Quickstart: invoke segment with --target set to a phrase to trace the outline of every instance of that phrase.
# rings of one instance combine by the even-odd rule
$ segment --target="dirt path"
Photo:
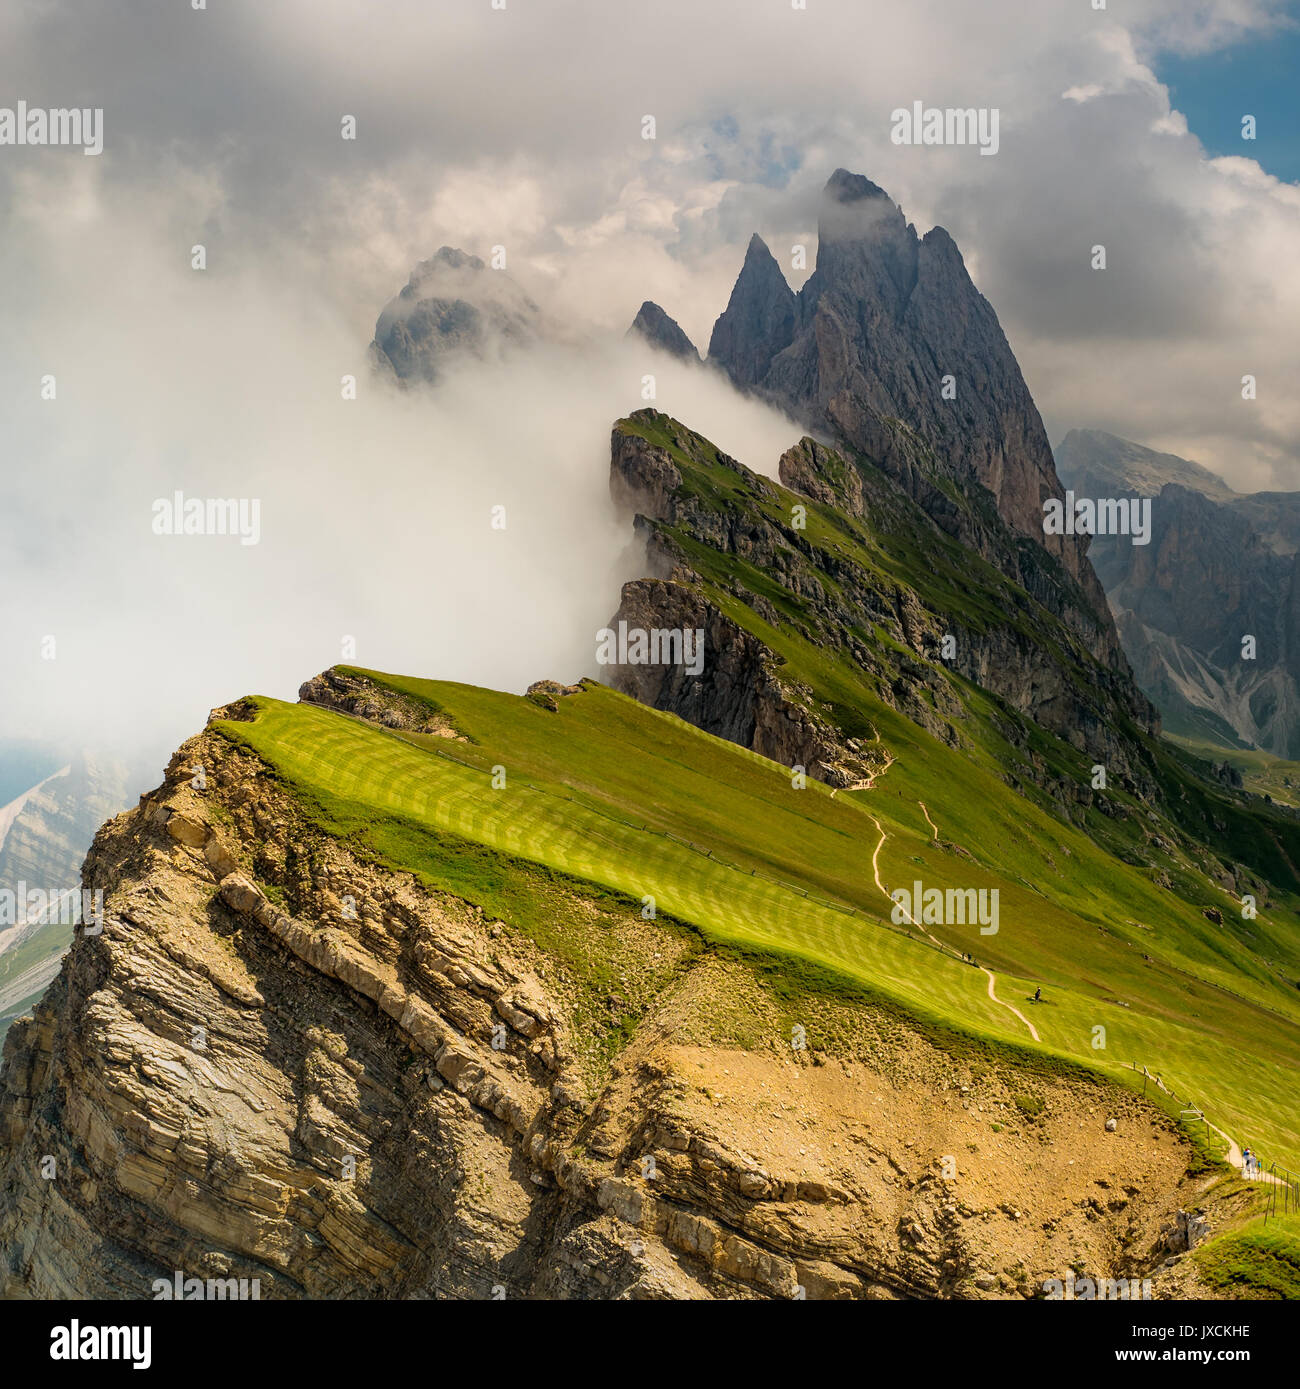
[[[931,828],[933,839],[936,843],[939,839],[939,833],[937,825],[932,819],[924,802],[917,800],[919,805],[927,822]]]
[[[1229,1146],[1224,1156],[1225,1163],[1230,1163],[1250,1182],[1275,1182],[1281,1184],[1282,1180],[1281,1176],[1275,1176],[1268,1172],[1258,1172],[1250,1176],[1246,1176],[1246,1160],[1235,1139],[1201,1114],[1208,1127]],[[1157,1090],[1164,1090],[1171,1100],[1177,1098],[1159,1076],[1147,1071],[1147,1079],[1153,1083]],[[1136,1064],[1133,1070],[1137,1070]]]
[[[993,972],[982,966],[978,967],[988,976],[988,996],[995,1002],[1006,1008],[1016,1016],[1028,1029],[1032,1037],[1036,1042],[1041,1040],[1035,1027],[1018,1009],[997,997],[995,990],[996,977]]]
[[[1248,1180],[1258,1180],[1281,1185],[1281,1179],[1274,1175],[1260,1172],[1247,1176],[1244,1169],[1244,1156],[1240,1147],[1230,1135],[1212,1123],[1202,1113],[1201,1117],[1210,1129],[1222,1139],[1228,1147],[1224,1159],[1237,1169]],[[1172,1098],[1176,1098],[1169,1089],[1157,1075],[1148,1071],[1146,1075],[1161,1091]]]
[[[988,996],[993,1002],[1007,1009],[1025,1025],[1033,1039],[1037,1042],[1041,1040],[1035,1027],[1018,1009],[1000,999],[995,992],[996,975],[990,970],[981,966],[981,970],[988,978]],[[887,837],[878,819],[874,815],[870,816],[880,836],[872,861],[873,874],[876,885],[885,897],[893,900],[881,880],[878,863],[879,855]],[[922,923],[918,922],[904,909],[908,920],[934,943],[947,953],[951,953],[951,948],[932,934]]]
[[[845,787],[832,789],[830,795],[831,800],[835,797],[839,789],[843,789],[847,791],[870,790],[874,788],[875,780],[886,772],[899,759],[887,753],[889,759],[884,766],[864,780],[857,781]]]

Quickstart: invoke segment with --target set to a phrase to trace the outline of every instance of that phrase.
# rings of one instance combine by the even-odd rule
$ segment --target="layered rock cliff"
[[[86,864],[86,886],[104,889],[110,906],[102,935],[80,935],[49,995],[9,1034],[0,1079],[0,1264],[9,1296],[147,1298],[157,1277],[255,1277],[265,1297],[452,1297],[716,1298],[1030,1296],[1071,1267],[1110,1277],[1148,1274],[1169,1255],[1167,1228],[1197,1189],[1170,1120],[1087,1076],[939,1049],[899,1020],[865,1005],[807,995],[797,1006],[808,1047],[791,1047],[788,988],[775,993],[764,973],[666,922],[644,922],[572,887],[574,907],[603,932],[625,996],[610,1005],[639,1010],[633,1038],[612,1057],[592,1053],[573,976],[525,933],[319,832],[284,783],[248,749],[211,728],[180,748],[159,788],[101,830]],[[671,956],[671,984],[638,995],[638,979]]]

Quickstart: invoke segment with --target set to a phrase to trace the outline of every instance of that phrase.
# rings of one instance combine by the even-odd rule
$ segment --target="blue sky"
[[[1161,56],[1154,61],[1157,78],[1171,88],[1171,104],[1186,115],[1190,129],[1212,155],[1242,155],[1255,158],[1265,170],[1289,182],[1300,181],[1300,25],[1290,31],[1197,57]],[[1242,117],[1247,113],[1256,116],[1257,137],[1253,142],[1241,139]]]

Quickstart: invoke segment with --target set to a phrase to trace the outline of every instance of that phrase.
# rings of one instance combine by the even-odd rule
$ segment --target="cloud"
[[[399,391],[369,372],[364,344],[333,297],[283,253],[197,273],[177,250],[169,215],[176,187],[126,206],[93,170],[75,170],[58,199],[27,198],[0,257],[6,281],[24,264],[45,287],[30,337],[8,337],[0,357],[0,380],[11,402],[0,586],[5,595],[0,734],[79,741],[151,757],[156,774],[173,746],[201,726],[210,707],[251,692],[293,699],[300,681],[338,660],[521,691],[532,679],[595,674],[595,634],[618,605],[620,583],[644,572],[628,518],[615,513],[608,495],[610,424],[643,404],[644,377],[656,376],[656,404],[688,420],[767,473],[800,431],[770,409],[740,398],[717,372],[683,366],[635,341],[546,342],[490,363],[460,362],[434,390]],[[261,539],[249,546],[233,535],[155,535],[155,501],[185,498],[256,501]],[[358,377],[357,400],[344,399],[343,376]],[[41,379],[54,376],[55,399],[41,399]],[[201,185],[183,195],[202,203]]]
[[[882,8],[819,0],[803,11],[740,0],[665,0],[653,7],[580,3],[432,6],[421,0],[220,0],[201,12],[168,0],[10,6],[0,20],[0,91],[44,105],[103,105],[106,149],[97,160],[59,150],[0,150],[0,267],[7,289],[0,385],[12,425],[1,498],[5,518],[4,733],[71,721],[116,734],[148,725],[167,747],[195,727],[210,704],[256,689],[286,695],[357,635],[358,660],[518,688],[542,674],[571,679],[634,563],[604,501],[609,423],[640,403],[645,350],[617,342],[643,298],[655,298],[703,348],[756,229],[796,283],[792,247],[814,249],[817,191],[837,164],[867,172],[921,228],[945,224],[1001,318],[1053,435],[1092,425],[1199,459],[1239,487],[1295,487],[1300,259],[1296,190],[1244,158],[1208,159],[1151,69],[1159,50],[1202,51],[1286,24],[1285,6],[1262,0],[1132,0],[1109,6],[930,0]],[[440,244],[485,256],[504,245],[513,277],[573,339],[495,374],[466,370],[435,397],[339,399],[340,375],[360,373],[377,311]],[[751,464],[769,467],[795,433],[702,375],[661,364],[659,401]],[[179,487],[196,494],[261,496],[265,540],[256,548],[151,536],[149,504]],[[1001,153],[891,145],[889,112],[913,103],[1000,108]],[[58,633],[59,660],[39,663],[34,642]],[[56,373],[58,402],[41,402],[37,382]],[[208,271],[189,269],[193,244],[207,246]],[[487,525],[495,504],[508,508],[504,533]],[[1246,373],[1260,383],[1256,402],[1239,398]],[[341,139],[342,116],[356,116],[358,140]],[[1107,246],[1107,270],[1090,268],[1095,244]],[[657,140],[640,139],[644,115],[656,116]]]

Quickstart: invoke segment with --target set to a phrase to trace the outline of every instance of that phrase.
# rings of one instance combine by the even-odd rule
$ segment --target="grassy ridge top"
[[[502,882],[540,869],[595,885],[693,926],[708,940],[755,949],[786,962],[793,976],[810,965],[893,1000],[924,1021],[1116,1073],[1131,1060],[1147,1064],[1199,1101],[1217,1123],[1272,1157],[1300,1158],[1300,1124],[1290,1099],[1289,1077],[1300,1063],[1300,1006],[1273,979],[1235,970],[1232,949],[1212,940],[1201,914],[1096,847],[1087,836],[1033,808],[990,773],[900,718],[898,761],[873,791],[831,793],[816,782],[795,790],[788,770],[593,683],[548,709],[535,700],[466,686],[358,672],[448,713],[469,742],[388,730],[320,708],[256,698],[254,722],[217,722],[217,731],[252,748],[275,769],[325,830],[351,838],[388,863],[491,908]],[[980,937],[977,927],[931,927],[938,937],[998,971],[998,995],[1030,1015],[1043,1041],[1036,1049],[1021,1022],[988,996],[986,975],[887,924],[889,904],[872,878],[877,847],[883,884],[999,889],[1000,932]],[[924,800],[945,844],[934,844],[918,800]],[[1031,1010],[1024,1000],[1041,981],[1048,1002]],[[1147,963],[1131,936],[1159,949],[1159,959]],[[1097,1026],[1106,1029],[1105,1050],[1094,1047]],[[606,966],[593,940],[591,968]]]

